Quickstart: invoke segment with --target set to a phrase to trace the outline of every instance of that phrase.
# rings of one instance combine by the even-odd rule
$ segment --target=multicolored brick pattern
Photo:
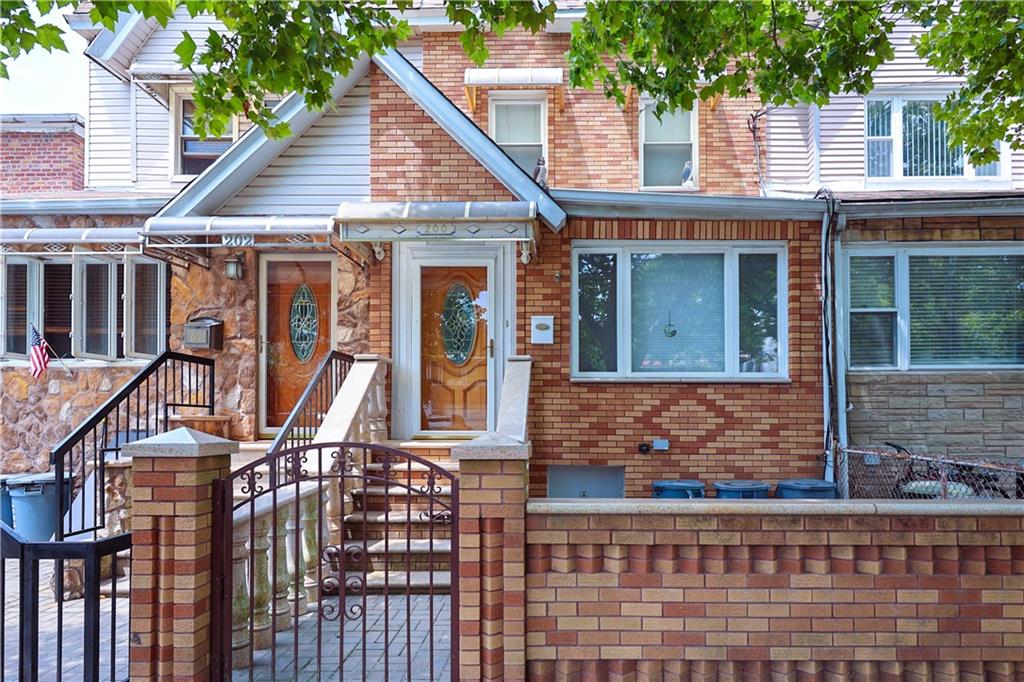
[[[84,186],[84,138],[75,132],[8,132],[0,134],[0,192],[10,196],[31,193],[82,190]]]
[[[529,679],[732,680],[875,680],[1013,680],[1024,674],[1024,521],[1020,516],[958,516],[809,514],[797,515],[707,514],[697,512],[642,515],[527,513],[527,650]]]
[[[210,614],[212,590],[212,482],[230,472],[230,454],[193,457],[155,457],[135,456],[132,461],[133,487],[131,602],[130,626],[131,630],[130,671],[132,679],[187,681],[210,679]]]
[[[537,257],[528,265],[517,266],[517,353],[533,357],[529,432],[532,441],[531,494],[545,496],[548,464],[575,464],[625,466],[627,496],[649,496],[651,481],[667,478],[694,478],[709,481],[732,478],[752,478],[773,481],[790,478],[822,477],[822,382],[819,317],[818,242],[819,224],[795,222],[743,221],[671,221],[571,219],[560,235],[541,228]],[[782,240],[788,242],[789,383],[575,382],[570,377],[571,246],[574,239],[723,240]],[[555,315],[555,344],[535,345],[528,342],[531,315]],[[638,454],[638,443],[654,438],[670,439],[668,453]]]

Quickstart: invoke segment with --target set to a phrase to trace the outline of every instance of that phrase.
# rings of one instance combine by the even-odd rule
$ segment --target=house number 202
[[[227,247],[250,247],[255,245],[255,239],[254,235],[249,234],[247,235],[222,235],[222,246]]]

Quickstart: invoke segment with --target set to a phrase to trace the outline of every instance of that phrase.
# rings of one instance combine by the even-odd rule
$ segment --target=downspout
[[[129,128],[130,178],[130,182],[133,187],[137,184],[138,177],[137,166],[137,106],[136,87],[134,74],[131,74],[129,82],[129,113],[130,123]]]
[[[834,321],[835,317],[833,260],[831,248],[833,220],[837,213],[837,200],[830,190],[823,188],[816,193],[815,197],[825,200],[825,209],[823,213],[820,237],[821,332],[823,397],[823,431],[824,479],[830,482],[836,482],[835,451],[836,431],[835,427],[834,364]]]

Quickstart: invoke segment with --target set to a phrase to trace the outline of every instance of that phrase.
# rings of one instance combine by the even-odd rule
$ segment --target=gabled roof
[[[421,107],[444,130],[520,200],[536,203],[540,217],[556,232],[565,225],[566,214],[546,192],[417,69],[395,49],[372,58],[374,62]],[[310,110],[301,96],[294,94],[284,100],[277,109],[279,118],[290,125],[293,136],[285,140],[272,140],[260,129],[252,129],[205,171],[187,186],[159,212],[157,216],[170,217],[211,214],[250,182],[299,135],[323,114]],[[336,80],[332,94],[334,101],[344,95],[367,73],[370,60],[363,56],[349,74]]]

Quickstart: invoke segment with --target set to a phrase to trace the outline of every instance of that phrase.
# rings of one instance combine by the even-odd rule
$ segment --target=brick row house
[[[243,445],[243,464],[264,452],[332,351],[388,359],[376,437],[459,473],[451,450],[503,432],[507,386],[522,384],[521,365],[528,356],[524,473],[530,498],[645,497],[661,479],[728,480],[842,479],[840,446],[880,446],[887,442],[940,455],[1020,460],[1024,451],[1024,155],[1002,144],[999,162],[976,168],[948,144],[931,105],[958,84],[921,64],[910,47],[911,28],[899,26],[895,61],[880,68],[871,96],[838,95],[825,107],[776,108],[755,118],[756,100],[721,98],[657,118],[642,92],[618,106],[597,90],[574,90],[567,85],[565,56],[576,11],[564,9],[545,31],[491,38],[489,62],[477,67],[462,52],[458,31],[427,7],[409,12],[415,37],[386,54],[363,58],[335,82],[333,106],[312,112],[297,93],[282,97],[275,113],[292,128],[287,139],[272,139],[238,121],[224,138],[200,140],[192,128],[191,82],[172,51],[186,31],[200,39],[216,22],[181,11],[164,27],[131,14],[113,32],[91,25],[86,14],[69,14],[70,26],[89,40],[89,100],[84,136],[84,186],[50,187],[43,194],[4,179],[0,292],[0,471],[47,470],[50,450],[134,375],[172,350],[213,359],[216,365],[214,428]],[[462,671],[466,680],[481,677],[498,648],[519,677],[553,678],[563,656],[597,666],[594,649],[560,649],[586,636],[506,632],[508,641]],[[530,541],[506,535],[508,555],[536,550],[531,566],[609,566],[588,543],[563,556],[544,538],[588,525],[547,510]],[[60,358],[39,381],[30,377],[27,356],[34,325]],[[632,670],[646,655],[639,646],[600,652],[602,675]],[[612,565],[658,567],[656,549],[622,541]],[[882,568],[883,558],[839,551],[843,564]],[[827,561],[821,548],[803,546],[795,564]],[[858,651],[835,660],[891,660],[895,655]],[[789,530],[804,545],[809,534],[765,520],[756,531]],[[691,534],[704,522],[696,517],[668,526]],[[128,426],[111,437],[114,449],[135,437]],[[794,617],[793,627],[811,639],[816,628]],[[807,659],[787,648],[770,660]],[[522,585],[505,607],[522,608]],[[5,123],[4,160],[15,143]],[[693,661],[722,658],[704,647]],[[482,638],[479,623],[462,636]],[[638,515],[632,529],[650,530]]]

